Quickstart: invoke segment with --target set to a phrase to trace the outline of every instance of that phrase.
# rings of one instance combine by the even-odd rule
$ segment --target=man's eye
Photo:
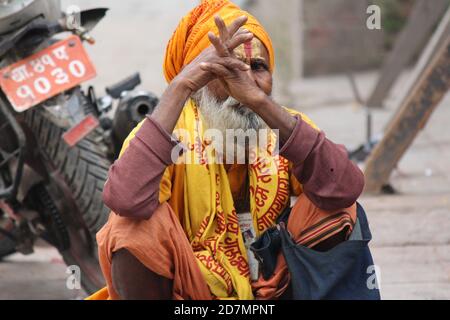
[[[251,64],[251,69],[255,71],[268,71],[268,66],[265,62],[261,61],[253,61]]]

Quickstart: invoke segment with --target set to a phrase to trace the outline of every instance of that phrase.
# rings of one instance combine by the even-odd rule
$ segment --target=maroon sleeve
[[[121,216],[139,219],[149,219],[159,205],[159,188],[162,177],[166,168],[173,163],[171,159],[172,150],[178,143],[155,121],[151,117],[147,117],[135,137],[130,142],[128,147],[121,157],[112,165],[109,171],[108,179],[104,187],[103,196],[103,201],[112,211]]]
[[[298,122],[292,134],[280,151],[280,155],[287,159],[293,163],[293,173],[301,184],[306,195],[316,206],[324,210],[336,210],[349,207],[356,201],[362,192],[364,185],[364,175],[355,163],[349,160],[347,152],[344,146],[335,144],[326,138],[324,132],[316,130],[304,121],[298,116]]]

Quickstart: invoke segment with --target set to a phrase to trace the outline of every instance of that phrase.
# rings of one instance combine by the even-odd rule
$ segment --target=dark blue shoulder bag
[[[282,215],[278,228],[272,228],[268,230],[253,244],[251,249],[260,262],[261,270],[265,279],[270,278],[275,268],[277,254],[282,250],[291,276],[291,284],[292,298],[298,300],[380,300],[380,295],[376,281],[375,269],[371,253],[368,244],[372,238],[366,215],[362,206],[357,204],[357,220],[349,239],[339,244],[327,252],[320,252],[295,243],[285,226],[289,212]]]

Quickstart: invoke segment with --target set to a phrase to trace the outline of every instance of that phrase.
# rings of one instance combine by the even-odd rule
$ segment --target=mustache
[[[263,129],[267,129],[268,127],[261,117],[252,110],[241,103],[237,100],[230,96],[225,101],[220,101],[206,86],[194,94],[192,97],[194,101],[197,105],[206,123],[209,128],[217,129],[224,132],[228,129],[241,129],[245,130],[252,129],[256,130]]]

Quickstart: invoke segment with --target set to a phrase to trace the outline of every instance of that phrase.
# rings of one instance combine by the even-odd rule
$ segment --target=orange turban
[[[220,15],[227,26],[237,18],[243,15],[248,16],[248,20],[244,27],[255,35],[265,46],[269,53],[270,61],[269,65],[272,72],[274,65],[274,52],[272,43],[267,33],[258,21],[252,16],[228,0],[202,0],[202,3],[194,9],[182,19],[169,42],[166,50],[164,66],[165,79],[169,82],[178,75],[182,68],[191,62],[205,49],[211,45],[207,33],[211,31],[218,35],[218,31],[214,21],[215,15]]]

